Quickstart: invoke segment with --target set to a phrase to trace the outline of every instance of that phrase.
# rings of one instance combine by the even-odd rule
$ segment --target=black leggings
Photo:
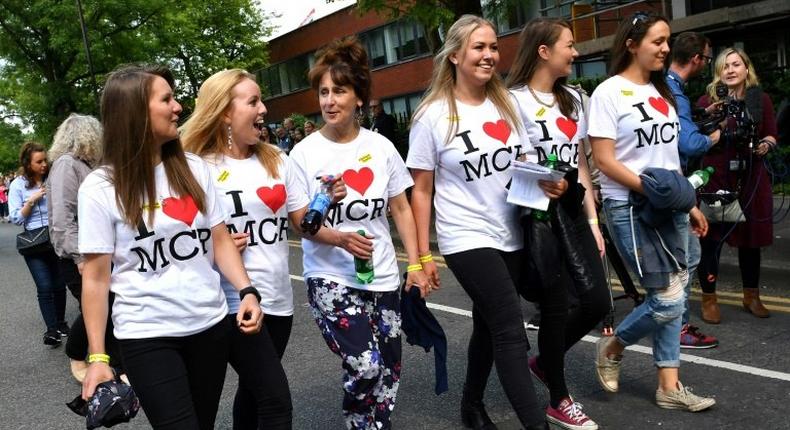
[[[463,288],[473,301],[473,328],[468,349],[468,363],[464,393],[465,400],[482,400],[492,362],[496,363],[497,372],[502,386],[522,425],[527,426],[539,425],[545,423],[545,416],[536,396],[528,368],[528,345],[517,287],[523,262],[523,251],[505,252],[490,248],[482,248],[445,255],[446,262]]]
[[[701,259],[697,270],[702,291],[705,293],[716,293],[716,278],[718,277],[721,248],[719,241],[715,240],[701,239]],[[738,247],[738,256],[743,288],[758,288],[759,284],[761,257],[761,248]]]
[[[234,329],[230,341],[229,362],[240,377],[233,405],[233,426],[234,430],[275,429],[291,429],[292,421],[292,406],[289,385],[268,330],[264,330],[254,335],[246,335]],[[232,325],[236,320],[236,314],[229,314],[228,320]],[[267,315],[263,318],[265,327],[271,316]]]
[[[228,319],[223,318],[218,324],[202,332],[184,337],[166,337],[146,339],[119,340],[120,346],[128,376],[153,429],[182,430],[213,430],[224,381],[228,358],[230,332],[231,328]]]
[[[550,402],[553,407],[557,407],[562,399],[569,396],[564,373],[564,365],[565,353],[600,322],[610,309],[610,300],[602,263],[595,240],[585,217],[580,216],[574,226],[576,249],[588,264],[593,281],[591,285],[576,285],[572,276],[565,271],[553,288],[539,288],[538,302],[541,314],[541,321],[538,336],[538,343],[540,354],[537,359],[539,368],[543,370],[550,394]],[[569,299],[571,294],[578,298],[579,305],[569,309]]]

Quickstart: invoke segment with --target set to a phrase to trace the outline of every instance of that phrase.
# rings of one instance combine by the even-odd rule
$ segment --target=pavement
[[[712,350],[684,351],[681,378],[698,393],[715,396],[717,403],[711,410],[697,414],[659,409],[654,403],[655,375],[647,339],[625,354],[619,394],[608,394],[600,388],[594,377],[594,341],[600,334],[594,329],[587,339],[572,348],[566,356],[566,376],[571,394],[603,429],[788,429],[786,405],[790,395],[790,284],[790,254],[767,249],[765,261],[777,263],[775,274],[768,268],[764,277],[767,301],[773,305],[771,319],[757,319],[741,310],[734,296],[731,304],[723,303],[723,324],[713,326],[701,323],[702,330],[720,338],[721,346]],[[85,421],[67,409],[64,404],[79,394],[80,386],[71,377],[63,348],[52,349],[40,343],[44,327],[36,304],[35,287],[22,259],[13,248],[17,227],[0,223],[0,364],[0,429],[84,429]],[[429,298],[429,303],[447,335],[449,391],[437,397],[434,393],[433,354],[404,344],[402,378],[392,424],[395,429],[461,430],[458,411],[466,365],[466,350],[471,330],[471,302],[438,256],[442,289]],[[283,362],[290,385],[294,407],[294,429],[342,429],[340,362],[326,347],[310,315],[301,274],[301,248],[298,242],[292,241],[290,261],[295,300],[294,329]],[[493,371],[484,398],[490,415],[501,430],[514,430],[520,427]],[[232,399],[237,381],[235,373],[229,368],[216,422],[216,429],[232,429]],[[144,429],[150,427],[142,411],[131,423],[115,427],[121,429]],[[618,301],[616,319],[620,321],[633,308],[629,301]],[[67,317],[72,320],[77,314],[76,302],[69,298]],[[722,274],[723,293],[738,286]],[[540,400],[545,404],[549,397],[541,385],[534,384]],[[784,223],[777,228],[777,235],[790,239],[789,229]],[[524,301],[522,310],[526,321],[534,309]],[[537,347],[536,332],[527,332],[535,353]],[[693,316],[699,315],[699,301],[691,301]],[[406,263],[402,254],[398,255],[403,269]],[[777,246],[788,245],[782,239]]]

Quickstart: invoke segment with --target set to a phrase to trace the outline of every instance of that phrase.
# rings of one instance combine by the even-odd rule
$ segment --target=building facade
[[[790,43],[790,0],[673,0],[659,1],[651,0],[629,1],[607,0],[574,1],[566,0],[525,0],[506,16],[489,17],[497,26],[501,59],[497,69],[504,75],[510,67],[518,46],[518,33],[529,19],[539,16],[553,16],[566,18],[573,27],[580,55],[575,64],[574,77],[595,77],[607,74],[606,56],[620,20],[638,11],[650,11],[670,18],[673,33],[696,31],[704,33],[713,41],[715,51],[734,44],[745,49],[760,70],[786,69],[788,65],[788,47]],[[295,112],[320,121],[320,111],[316,95],[307,80],[307,72],[314,62],[315,52],[332,39],[355,34],[367,49],[372,73],[373,97],[381,100],[387,112],[406,119],[413,112],[430,80],[433,58],[420,25],[406,20],[391,21],[371,13],[361,15],[353,5],[269,41],[271,66],[255,72],[265,92],[269,122],[276,123]]]

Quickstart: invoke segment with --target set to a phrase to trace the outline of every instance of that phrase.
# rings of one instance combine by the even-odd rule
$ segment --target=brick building
[[[650,11],[670,17],[673,32],[698,31],[707,34],[714,43],[714,51],[734,44],[745,48],[760,70],[787,68],[790,42],[790,0],[749,1],[745,0],[646,0],[634,1],[600,0],[577,1],[561,0],[526,0],[508,16],[491,19],[498,27],[501,57],[498,70],[506,74],[515,55],[518,32],[528,20],[537,16],[559,16],[569,20],[573,26],[580,56],[575,65],[574,76],[594,77],[606,74],[605,56],[612,42],[613,35],[620,20],[636,11]],[[381,99],[386,111],[405,118],[413,112],[430,79],[433,60],[420,25],[407,21],[391,21],[370,13],[361,16],[353,5],[269,41],[271,66],[256,72],[266,94],[265,102],[269,111],[268,120],[275,124],[294,112],[321,120],[316,93],[310,89],[306,74],[313,62],[315,51],[334,38],[356,34],[367,48],[371,65],[373,84],[373,97]]]

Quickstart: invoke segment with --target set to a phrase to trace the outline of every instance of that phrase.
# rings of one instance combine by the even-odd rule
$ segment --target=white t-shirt
[[[615,140],[615,158],[638,176],[647,167],[662,168],[680,171],[678,147],[678,134],[680,126],[676,112],[672,105],[661,96],[652,84],[641,85],[634,83],[619,75],[615,75],[601,83],[592,94],[590,104],[588,136]],[[630,192],[628,188],[601,174],[601,192],[604,199],[627,200]]]
[[[565,89],[578,103],[577,114],[578,118],[569,118],[561,113],[559,104],[555,103],[553,107],[547,107],[539,103],[531,93],[527,85],[511,90],[519,106],[522,122],[525,127],[531,146],[535,148],[536,152],[527,154],[530,161],[541,162],[546,159],[549,154],[553,153],[557,155],[560,161],[568,163],[574,167],[578,167],[579,147],[579,142],[587,134],[587,122],[581,110],[581,101],[578,93],[574,90],[566,87]],[[545,93],[533,90],[542,102],[549,104],[553,103],[555,99],[553,93]]]
[[[318,132],[311,134],[293,148],[290,155],[299,179],[299,186],[290,192],[298,194],[301,199],[310,199],[320,190],[319,176],[342,174],[347,190],[347,196],[328,212],[324,225],[344,232],[362,230],[373,237],[374,280],[370,285],[357,282],[352,254],[341,248],[306,239],[302,240],[304,277],[320,277],[357,289],[372,291],[393,291],[399,289],[400,281],[395,252],[391,239],[387,214],[389,199],[402,193],[414,184],[401,157],[391,142],[381,135],[360,127],[359,134],[353,141],[341,144],[330,141]]]
[[[522,230],[518,222],[518,208],[506,202],[507,188],[511,179],[509,168],[512,160],[527,152],[529,144],[520,137],[517,130],[511,130],[490,100],[486,99],[484,103],[478,106],[467,105],[456,101],[458,126],[456,134],[449,142],[445,143],[450,118],[446,102],[435,102],[426,107],[412,124],[409,140],[409,150],[406,163],[409,168],[434,171],[436,227],[440,252],[446,255],[479,248],[492,248],[509,252],[523,248]]]
[[[88,175],[80,187],[78,195],[79,251],[83,254],[112,254],[112,270],[110,288],[115,295],[112,314],[115,336],[119,339],[136,339],[160,337],[182,337],[201,332],[216,324],[229,313],[219,281],[219,275],[213,268],[214,257],[211,228],[224,222],[225,215],[218,203],[206,164],[194,154],[187,154],[188,165],[198,183],[205,192],[206,213],[200,213],[190,196],[180,197],[172,195],[162,162],[154,168],[158,201],[145,206],[156,211],[153,225],[147,225],[147,210],[143,214],[143,223],[135,229],[124,222],[116,203],[114,187],[108,177],[108,168],[100,168]]]
[[[301,208],[310,203],[306,198],[286,191],[294,188],[294,175],[292,163],[283,153],[279,165],[279,179],[272,178],[255,155],[243,160],[220,156],[206,158],[216,191],[224,211],[230,217],[225,221],[231,233],[241,232],[249,234],[247,247],[242,254],[244,265],[252,283],[261,294],[261,306],[265,314],[284,316],[293,315],[293,296],[288,263],[289,249],[287,237],[288,221],[288,212]],[[227,298],[230,313],[238,312],[240,301],[235,287],[222,275],[221,284]]]

